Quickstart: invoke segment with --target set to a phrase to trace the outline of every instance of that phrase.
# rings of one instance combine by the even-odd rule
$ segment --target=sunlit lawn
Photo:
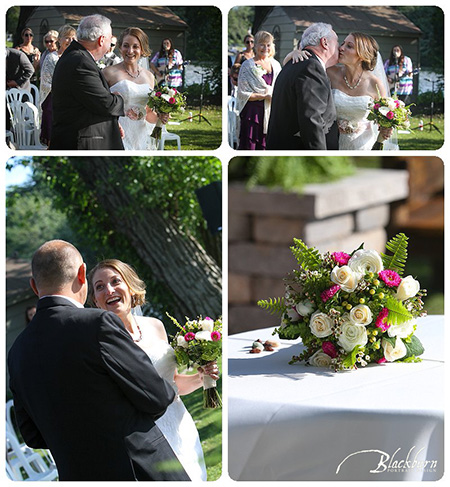
[[[200,437],[204,454],[207,470],[207,481],[213,481],[219,479],[222,473],[222,409],[203,409],[203,390],[199,389],[193,393],[182,397],[183,402],[195,421]],[[220,395],[221,393],[221,380],[217,383]],[[220,362],[218,367],[222,368]]]
[[[171,124],[167,126],[168,131],[179,135],[181,140],[181,150],[214,150],[219,148],[222,142],[222,112],[221,107],[212,106],[202,107],[201,117],[196,116],[200,113],[199,107],[188,107],[184,113],[180,115],[173,116],[171,121],[176,122],[181,121],[180,125],[173,125]],[[165,144],[165,150],[175,150],[176,146],[174,141],[170,141]],[[193,118],[192,122],[183,119],[188,118],[191,111]]]
[[[429,115],[416,115],[411,120],[411,129],[409,134],[398,134],[398,142],[401,150],[435,150],[442,147],[444,140],[444,115],[440,114],[440,115],[433,116],[433,125],[425,125],[430,123],[430,119]],[[416,129],[419,125],[419,120],[423,120],[424,125],[423,130]]]

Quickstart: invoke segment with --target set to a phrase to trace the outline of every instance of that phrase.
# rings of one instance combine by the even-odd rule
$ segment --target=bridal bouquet
[[[420,290],[420,283],[411,276],[402,277],[407,256],[407,236],[399,233],[385,245],[389,255],[371,250],[365,250],[362,246],[350,254],[339,252],[321,254],[313,247],[309,248],[299,239],[294,239],[295,244],[291,249],[299,265],[286,280],[285,297],[259,301],[258,305],[273,313],[279,312],[282,318],[280,327],[274,331],[280,338],[293,339],[301,337],[305,350],[298,356],[294,356],[291,362],[304,361],[309,365],[341,370],[356,369],[372,362],[379,363],[399,361],[406,362],[421,361],[418,357],[425,350],[415,334],[416,318],[424,315],[422,297],[426,295],[426,290]]]
[[[168,315],[179,330],[173,338],[171,344],[172,348],[174,349],[178,365],[190,367],[194,365],[199,366],[205,365],[209,362],[217,360],[222,355],[222,322],[221,318],[214,320],[208,317],[190,321],[187,317],[185,323],[182,327],[176,319]],[[203,404],[205,408],[217,408],[221,406],[221,399],[216,387],[216,381],[209,376],[205,375],[203,380],[204,396]]]
[[[186,104],[186,96],[175,89],[164,86],[162,87],[156,87],[149,92],[147,104],[150,108],[158,113],[172,114],[173,113],[181,113],[184,111]],[[163,125],[159,118],[152,132],[151,136],[155,141],[159,141],[161,137],[162,127]]]
[[[406,106],[403,101],[389,97],[383,97],[379,96],[378,100],[373,100],[369,105],[369,113],[367,117],[368,120],[376,122],[381,128],[392,128],[404,130],[410,128],[410,122],[409,118],[411,114],[410,105]],[[380,136],[373,147],[373,150],[381,149],[384,147]]]

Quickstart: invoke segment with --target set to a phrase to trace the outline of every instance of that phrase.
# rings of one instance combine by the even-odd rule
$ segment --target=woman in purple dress
[[[242,64],[239,74],[237,96],[237,108],[240,114],[241,125],[238,150],[265,150],[266,135],[270,112],[270,108],[273,88],[276,78],[281,70],[281,66],[274,58],[275,50],[273,37],[269,32],[261,31],[255,35],[255,56]]]

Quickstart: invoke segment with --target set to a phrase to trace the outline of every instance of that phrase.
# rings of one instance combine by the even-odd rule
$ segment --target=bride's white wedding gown
[[[124,108],[126,113],[130,108],[141,114],[141,120],[133,120],[128,117],[119,117],[119,122],[125,132],[125,136],[123,142],[125,150],[148,150],[151,146],[150,136],[155,125],[150,123],[145,120],[146,106],[150,89],[150,84],[138,84],[129,80],[120,80],[109,88],[111,92],[120,93],[124,99]]]
[[[187,410],[179,396],[175,400],[167,409],[164,415],[155,422],[167,440],[192,481],[206,481],[206,470],[199,435],[193,419]],[[160,376],[167,380],[177,393],[177,389],[174,379],[176,368],[175,354],[171,346],[163,340],[155,338],[145,326],[141,326],[142,340],[137,343],[148,355]]]
[[[369,112],[369,102],[373,101],[370,95],[357,96],[351,96],[337,89],[332,90],[336,111],[338,125],[340,129],[339,138],[339,150],[371,150],[378,136],[378,129],[377,125],[366,119]]]

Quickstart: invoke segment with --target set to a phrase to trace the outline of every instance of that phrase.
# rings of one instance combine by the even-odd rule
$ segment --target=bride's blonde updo
[[[129,27],[124,30],[120,35],[118,42],[118,45],[121,46],[123,42],[124,37],[128,35],[133,36],[137,38],[140,44],[142,52],[142,57],[149,57],[151,54],[151,50],[149,46],[149,40],[147,35],[144,31],[137,27]]]
[[[379,50],[379,46],[376,40],[372,36],[358,32],[352,32],[351,34],[355,40],[355,51],[362,61],[361,65],[362,65],[363,70],[373,71],[375,67],[377,62],[377,55]]]

